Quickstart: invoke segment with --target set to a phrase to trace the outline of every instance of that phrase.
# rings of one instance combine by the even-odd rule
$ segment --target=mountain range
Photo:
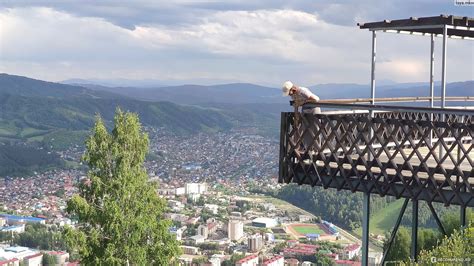
[[[146,101],[169,101],[182,104],[200,104],[198,105],[219,103],[238,104],[261,103],[269,103],[288,104],[288,99],[281,96],[280,89],[245,83],[236,83],[217,85],[188,85],[157,87],[110,87],[92,84],[75,84],[73,85],[83,86],[96,91],[106,91]],[[349,98],[365,98],[370,96],[370,86],[357,84],[321,84],[308,87],[322,99]],[[420,96],[429,96],[429,84],[420,82],[418,83],[404,83],[376,86],[376,97],[397,97]],[[455,82],[447,84],[447,96],[470,96],[474,95],[474,81],[465,81],[463,82]],[[438,81],[435,85],[435,95],[440,95],[440,85]]]
[[[81,145],[94,122],[96,115],[100,115],[110,127],[116,107],[138,113],[143,125],[156,127],[177,134],[190,134],[198,132],[213,132],[248,126],[257,127],[260,133],[273,137],[278,136],[280,111],[291,111],[287,97],[282,97],[280,89],[245,83],[237,83],[218,85],[187,85],[160,87],[110,87],[93,84],[66,84],[43,81],[15,75],[0,74],[0,175],[16,173],[26,170],[35,170],[62,165],[61,160],[50,151],[65,149],[74,145]],[[309,87],[323,99],[340,98],[354,98],[369,97],[369,85],[347,84],[323,84]],[[377,97],[408,96],[428,96],[426,83],[411,84],[391,84],[377,87]],[[448,83],[447,96],[474,96],[474,81]],[[48,159],[35,160],[36,157]],[[439,92],[438,85],[435,92]]]

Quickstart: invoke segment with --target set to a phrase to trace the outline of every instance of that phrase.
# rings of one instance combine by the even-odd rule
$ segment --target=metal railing
[[[295,120],[294,113],[282,113],[281,122],[281,136],[279,182],[305,184],[378,194],[382,196],[388,195],[432,202],[441,202],[448,205],[474,206],[473,194],[474,176],[474,152],[473,148],[474,126],[474,110],[463,110],[404,106],[370,105],[320,102],[312,104],[316,107],[346,109],[373,113],[348,113],[344,114],[331,112],[312,115],[304,113],[300,119]]]

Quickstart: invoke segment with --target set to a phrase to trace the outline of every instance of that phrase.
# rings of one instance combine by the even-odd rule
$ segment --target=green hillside
[[[166,128],[175,133],[182,134],[206,131],[226,130],[232,126],[233,119],[213,109],[179,105],[167,102],[148,102],[136,100],[109,92],[92,90],[81,87],[42,81],[14,75],[0,74],[0,141],[10,140],[33,141],[39,141],[55,139],[62,139],[64,134],[70,131],[79,131],[72,136],[73,140],[91,127],[97,113],[107,121],[111,120],[117,107],[130,111],[138,113],[143,124],[153,126]]]
[[[0,176],[15,175],[29,174],[34,171],[42,171],[51,168],[63,167],[64,163],[57,154],[46,150],[47,149],[40,148],[22,144],[0,144]]]
[[[370,232],[374,234],[383,235],[387,232],[390,232],[393,228],[395,224],[396,220],[403,205],[404,199],[400,199],[387,204],[389,205],[379,210],[374,213],[373,214],[370,219]],[[362,235],[362,230],[359,226],[355,231],[358,235]],[[407,214],[407,212],[404,213]]]
[[[162,128],[176,134],[192,134],[198,132],[210,132],[227,130],[237,123],[239,118],[234,118],[214,108],[178,105],[168,102],[150,102],[137,100],[107,92],[93,91],[80,87],[41,81],[18,76],[0,74],[0,176],[5,175],[21,174],[51,167],[59,167],[65,164],[58,158],[54,157],[54,150],[63,150],[73,145],[82,145],[97,115],[101,116],[109,125],[117,108],[138,113],[141,121],[144,125]]]

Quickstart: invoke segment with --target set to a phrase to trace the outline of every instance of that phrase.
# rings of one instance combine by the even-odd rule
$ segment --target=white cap
[[[285,83],[284,81],[282,88],[283,96],[288,96],[289,94],[289,92],[294,85],[293,84],[291,81],[286,81]]]

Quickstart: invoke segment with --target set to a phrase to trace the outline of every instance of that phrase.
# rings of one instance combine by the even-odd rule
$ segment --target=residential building
[[[285,266],[298,266],[299,264],[299,260],[294,258],[288,258],[290,259],[286,259],[285,262]]]
[[[5,214],[0,214],[0,218],[1,217],[6,220],[6,223],[10,225],[14,225],[26,223],[36,223],[45,224],[46,220],[42,218],[33,217],[25,216],[21,216]]]
[[[199,253],[199,249],[198,247],[190,246],[180,246],[181,250],[182,248],[183,254],[192,255],[197,255],[201,253]]]
[[[5,260],[0,259],[0,266],[19,266],[19,261],[20,263],[19,259],[15,258],[11,259]]]
[[[344,249],[344,257],[349,260],[353,258],[359,254],[361,247],[359,244],[353,244],[346,246]]]
[[[194,245],[200,244],[205,242],[205,240],[204,236],[200,235],[197,235],[189,237],[189,242]]]
[[[244,231],[243,230],[243,222],[239,220],[230,220],[228,224],[228,238],[231,240],[236,240],[234,241],[240,240],[243,236]]]
[[[43,253],[37,253],[26,257],[23,259],[24,265],[29,266],[42,266]]]
[[[202,194],[206,192],[207,190],[207,184],[205,183],[186,183],[185,188],[185,192],[187,195],[192,194]]]
[[[251,255],[246,257],[236,262],[235,266],[257,266],[259,261],[258,260],[258,256],[256,255]]]
[[[187,192],[186,191],[185,187],[179,187],[175,189],[175,194],[178,196],[183,195]]]
[[[262,248],[263,244],[263,238],[261,234],[257,234],[250,236],[248,239],[248,247],[250,252],[256,252],[260,250]]]
[[[1,248],[0,246],[0,258],[2,258],[5,260],[10,260],[15,258],[21,261],[22,260],[26,257],[33,255],[38,254],[38,250],[31,249],[27,247],[17,246],[13,246],[15,247],[9,247]]]
[[[208,226],[207,224],[202,224],[198,226],[197,231],[199,235],[204,237],[204,239],[207,239],[209,235],[209,231]]]
[[[55,258],[59,265],[62,265],[66,263],[69,259],[69,253],[64,251],[52,251],[48,252],[48,254],[54,257],[56,257]]]
[[[267,259],[263,261],[262,266],[284,266],[284,257],[279,255],[278,255],[271,258]]]
[[[226,256],[225,255],[217,254],[213,254],[209,260],[209,261],[211,264],[211,266],[221,266],[221,264],[225,259]]]
[[[1,232],[20,233],[26,232],[25,231],[25,224],[20,224],[18,225],[14,225],[1,228],[0,229]]]

